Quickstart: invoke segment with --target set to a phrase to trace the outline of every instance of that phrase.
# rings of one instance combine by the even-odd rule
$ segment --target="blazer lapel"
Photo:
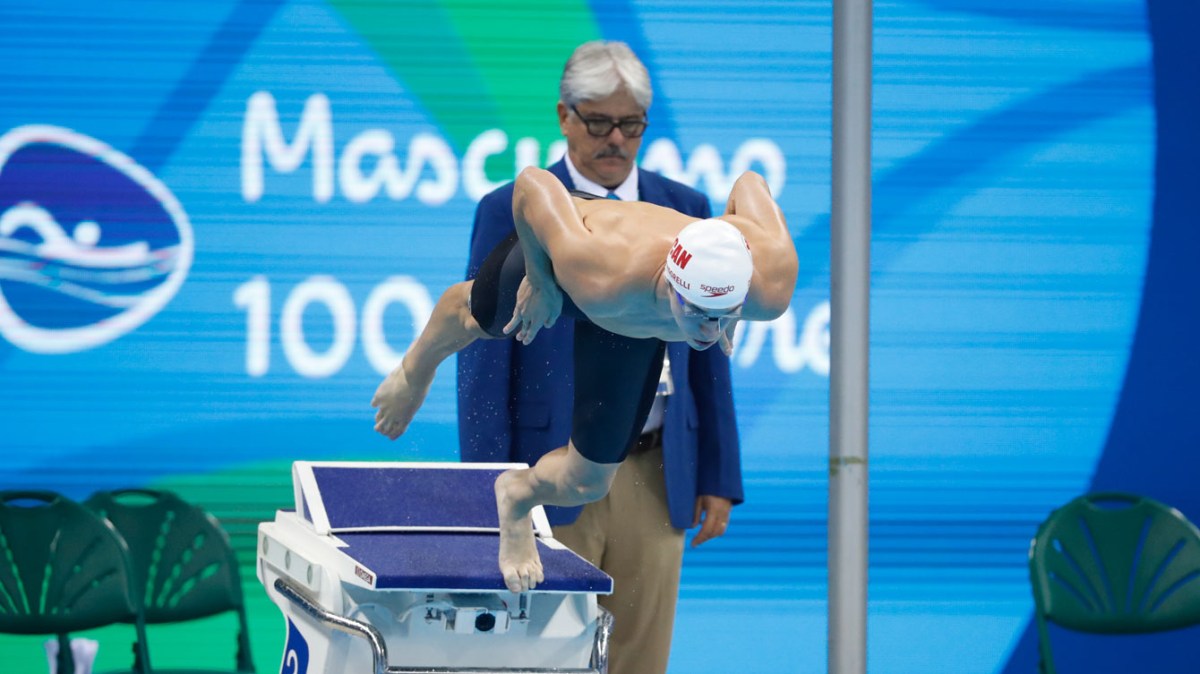
[[[562,159],[550,166],[547,170],[557,177],[564,185],[569,190],[574,190],[575,186],[565,163],[565,159]]]
[[[666,205],[666,195],[658,175],[652,172],[646,171],[638,167],[638,176],[639,200],[645,202],[661,205]]]

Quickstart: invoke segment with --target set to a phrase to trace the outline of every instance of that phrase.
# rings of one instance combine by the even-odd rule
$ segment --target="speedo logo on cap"
[[[671,260],[681,269],[685,269],[692,256],[679,242],[677,237],[674,241],[670,255]]]
[[[723,296],[735,290],[735,286],[731,285],[720,287],[716,287],[701,283],[700,286],[701,291],[707,293],[704,297],[718,297]]]

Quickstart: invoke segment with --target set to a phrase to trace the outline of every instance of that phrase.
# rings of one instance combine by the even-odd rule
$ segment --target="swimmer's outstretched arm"
[[[745,233],[750,242],[755,269],[749,286],[758,306],[742,315],[748,320],[770,320],[782,314],[790,303],[798,272],[798,259],[793,241],[782,212],[770,193],[769,187],[761,175],[748,170],[737,179],[728,198],[725,214],[745,218],[758,231]]]
[[[515,180],[513,203],[514,223],[526,263],[526,275],[519,289],[513,319],[505,328],[506,332],[517,331],[517,338],[527,345],[541,328],[552,326],[561,311],[563,287],[572,292],[580,287],[579,279],[586,279],[589,274],[586,255],[580,255],[587,247],[592,235],[584,225],[566,189],[554,175],[544,170],[529,166]],[[571,270],[565,279],[555,274],[555,264]]]
[[[552,252],[569,245],[570,240],[582,236],[586,231],[566,189],[556,177],[547,171],[529,166],[521,172],[514,183],[513,209],[514,221],[526,263],[526,275],[536,286],[557,285],[552,264]]]
[[[790,236],[783,213],[771,195],[769,188],[762,176],[753,171],[746,171],[736,180],[728,198],[725,213],[742,216],[754,222],[759,228],[776,236]]]

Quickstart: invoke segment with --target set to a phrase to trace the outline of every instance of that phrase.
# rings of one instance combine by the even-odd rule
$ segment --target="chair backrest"
[[[198,506],[187,503],[171,492],[139,489],[94,493],[84,504],[113,524],[128,545],[135,578],[142,584],[145,618],[148,624],[185,621],[240,609],[244,603],[237,562],[227,535],[214,518]]]
[[[0,632],[20,634],[55,634],[96,628],[117,622],[135,622],[139,614],[136,590],[124,543],[111,526],[84,507],[56,493],[43,491],[0,491]]]
[[[75,671],[68,633],[102,627],[119,622],[133,623],[136,631],[134,670],[148,673],[152,671],[145,647],[144,620],[126,545],[111,525],[80,504],[52,491],[9,490],[0,492],[0,634],[57,634],[60,647],[57,659],[58,671]]]
[[[111,523],[127,542],[134,575],[142,591],[146,624],[175,623],[231,611],[238,613],[239,627],[236,642],[236,664],[238,672],[254,672],[238,562],[228,536],[217,520],[200,507],[185,501],[169,491],[142,489],[127,489],[94,493],[84,504]]]
[[[1041,524],[1031,546],[1029,564],[1044,668],[1054,671],[1046,621],[1072,630],[1106,634],[1127,634],[1156,632],[1200,624],[1200,531],[1178,511],[1150,498],[1120,493],[1100,493],[1082,496],[1057,509]]]

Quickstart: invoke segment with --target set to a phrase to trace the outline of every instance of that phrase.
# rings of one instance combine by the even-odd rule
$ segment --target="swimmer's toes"
[[[504,582],[509,591],[519,594],[523,591],[521,579],[515,569],[510,569],[504,572]]]

